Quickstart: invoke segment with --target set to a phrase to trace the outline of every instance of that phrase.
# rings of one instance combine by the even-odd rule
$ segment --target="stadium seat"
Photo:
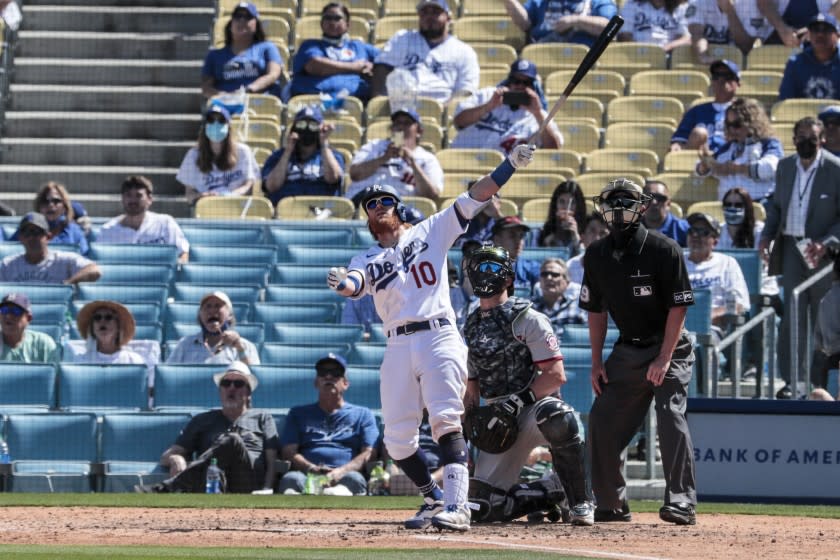
[[[133,285],[142,284],[168,284],[172,281],[175,271],[175,267],[171,265],[156,265],[140,261],[133,263],[99,263],[98,265],[102,274],[100,281],[105,283]]]
[[[435,214],[438,210],[437,203],[430,198],[421,196],[402,196],[402,202],[407,206],[413,208],[420,212],[424,218]]]
[[[715,200],[693,202],[686,210],[686,216],[696,212],[700,212],[711,215],[722,224],[724,223],[723,209],[721,201]],[[763,205],[757,202],[753,202],[753,207],[755,214],[755,220],[766,221],[766,211]]]
[[[181,224],[181,228],[188,241],[192,244],[257,245],[266,243],[263,227],[249,227],[248,224],[242,224],[235,227],[222,227],[187,224]]]
[[[503,198],[499,200],[500,206],[500,211],[501,215],[506,216],[519,215],[519,212],[517,203],[509,199]],[[440,210],[447,208],[455,202],[456,198],[448,198],[441,201],[440,206]]]
[[[361,100],[352,96],[343,97],[343,103],[340,110],[337,112],[324,109],[323,101],[319,94],[306,94],[304,95],[297,95],[291,98],[288,103],[288,109],[287,122],[291,123],[297,113],[305,106],[316,106],[322,109],[326,115],[328,119],[337,119],[342,120],[348,118],[354,122],[361,125],[364,121],[364,106]],[[320,26],[320,15],[318,19]]]
[[[746,70],[753,70],[783,72],[789,58],[802,50],[798,48],[791,48],[784,45],[762,45],[751,50],[746,57]]]
[[[319,287],[326,286],[326,278],[328,270],[324,265],[312,265],[306,266],[298,264],[288,263],[275,265],[271,271],[270,284],[276,284],[300,286]],[[342,263],[334,263],[329,266],[336,266]]]
[[[270,202],[265,198],[250,196],[226,196],[224,197],[204,197],[198,200],[194,208],[194,217],[204,219],[249,219],[268,220],[273,217],[273,208]]]
[[[714,200],[718,200],[718,180],[712,176],[701,177],[688,173],[662,173],[652,178],[652,180],[660,181],[668,185],[672,200],[676,202],[687,209],[693,202]]]
[[[609,182],[620,177],[624,177],[634,182],[639,185],[644,185],[644,176],[638,173],[616,172],[593,172],[587,173],[574,178],[580,185],[585,198],[590,199],[599,194],[603,187]]]
[[[265,286],[269,270],[269,265],[257,266],[231,265],[196,264],[190,263],[182,265],[176,276],[177,282],[199,283],[227,285],[231,284]]]
[[[479,64],[482,70],[491,68],[509,70],[510,65],[517,59],[517,54],[515,49],[509,45],[492,42],[481,41],[479,42],[471,42],[470,45],[474,50],[478,57]]]
[[[33,317],[32,321],[40,323],[63,323],[67,317],[69,309],[66,303],[46,303],[34,302],[30,299],[31,312]]]
[[[193,323],[195,326],[199,310],[199,300],[194,301],[175,301],[168,303],[166,310],[166,318],[167,322],[176,323]],[[233,299],[234,315],[237,321],[242,322],[247,322],[251,320],[252,305],[251,303]]]
[[[443,124],[444,108],[443,104],[438,100],[431,98],[420,96],[416,99],[415,110],[424,122],[429,119],[438,124]],[[368,103],[366,111],[367,122],[368,126],[375,122],[387,122],[390,127],[392,110],[387,96],[378,96],[371,99]],[[389,133],[382,137],[391,137]],[[368,142],[371,138],[369,133],[368,135]]]
[[[261,118],[248,116],[247,122],[241,117],[234,117],[231,122],[231,128],[238,133],[240,140],[249,144],[254,141],[259,141],[267,143],[266,147],[272,146],[268,149],[275,149],[279,147],[281,135],[281,128],[278,122],[272,117]]]
[[[541,198],[535,198],[524,202],[521,208],[521,217],[523,221],[527,222],[544,223],[547,217],[551,199],[550,197],[543,197]]]
[[[593,151],[586,155],[584,168],[587,174],[593,172],[608,172],[619,175],[625,172],[635,173],[647,177],[657,173],[659,161],[659,157],[653,151],[647,150],[605,148]]]
[[[284,109],[281,101],[276,96],[268,94],[247,94],[247,108],[250,113],[259,118],[274,118],[279,124],[282,120],[282,114]],[[287,61],[288,57],[282,60]]]
[[[241,266],[272,265],[277,262],[277,248],[270,245],[225,245],[217,243],[208,245],[195,244],[190,247],[190,264],[215,265]]]
[[[598,127],[603,126],[604,120],[604,104],[598,99],[594,97],[581,96],[575,95],[567,100],[559,109],[554,118],[555,121],[561,121],[580,120]]]
[[[580,44],[560,43],[534,43],[527,45],[522,49],[521,58],[529,60],[535,64],[544,81],[554,72],[561,70],[576,70],[588,51],[588,47]],[[566,84],[560,85],[560,92],[564,89]]]
[[[507,17],[507,13],[503,2],[492,2],[485,0],[462,0],[461,5],[461,16],[486,16]],[[384,0],[387,2],[391,0]]]
[[[661,97],[653,95],[636,95],[617,98],[609,103],[606,110],[606,119],[607,125],[620,122],[653,123],[664,123],[676,127],[682,118],[684,113],[683,105],[678,99],[671,97]]]
[[[816,117],[816,115],[828,106],[836,104],[836,100],[826,99],[788,99],[775,103],[772,107],[770,114],[771,119],[779,128],[779,123],[790,123],[790,136],[792,136],[792,124],[806,116]],[[782,130],[777,130],[780,136],[789,136]]]
[[[469,43],[475,41],[490,41],[509,45],[517,51],[521,50],[526,41],[525,33],[508,18],[501,18],[494,16],[465,16],[453,22],[453,32],[461,40]]]
[[[757,249],[715,249],[715,251],[725,254],[734,258],[738,263],[744,276],[747,285],[748,293],[754,303],[760,295],[763,262]]]
[[[192,411],[199,410],[203,411],[220,406],[219,390],[214,383],[212,376],[225,368],[217,364],[158,364],[155,369],[155,395],[154,406],[156,410],[175,411]]]
[[[319,344],[327,344],[344,343],[351,344],[362,340],[363,330],[362,325],[325,325],[276,323],[271,325],[266,325],[266,341],[290,344],[309,344],[316,340]]]
[[[0,292],[4,295],[10,293],[22,293],[28,295],[30,302],[47,303],[61,303],[68,304],[73,296],[73,287],[68,285],[29,284],[25,283],[4,282],[0,282]]]
[[[698,154],[696,150],[681,150],[679,151],[666,153],[664,159],[662,167],[662,172],[684,172],[693,173],[699,160]]]
[[[496,150],[486,149],[472,149],[450,148],[439,151],[436,155],[445,174],[454,173],[472,173],[478,176],[489,172],[496,168],[504,159],[504,155],[500,152]]]
[[[300,304],[334,302],[340,304],[344,304],[345,298],[334,291],[329,289],[324,281],[323,286],[305,287],[298,286],[268,285],[265,291],[265,299],[266,303],[277,303]]]
[[[7,481],[7,489],[13,492],[38,492],[42,493],[63,492],[92,492],[91,475],[92,465],[97,459],[97,415],[84,413],[53,413],[48,414],[12,414],[7,417],[6,426],[7,443],[14,454],[12,475]]]
[[[515,174],[505,185],[504,189],[501,194],[508,200],[512,199],[520,204],[529,199],[544,197],[550,197],[559,184],[567,180],[564,176],[557,174]]]
[[[303,246],[291,245],[287,247],[290,263],[302,265],[319,265],[324,267],[323,272],[322,282],[325,282],[326,274],[329,267],[334,266],[346,266],[354,256],[360,252],[359,248],[351,247],[337,247],[325,246],[321,247],[313,246]]]
[[[64,323],[55,322],[47,323],[41,323],[33,322],[27,327],[36,332],[40,332],[47,335],[51,338],[58,344],[60,344],[61,339],[64,334]]]
[[[672,69],[685,69],[696,70],[708,73],[710,65],[697,61],[692,45],[682,45],[671,50],[670,55],[670,63]],[[712,60],[730,60],[735,62],[739,67],[743,68],[743,53],[733,44],[718,44],[712,43],[708,45],[708,53]]]
[[[707,289],[693,290],[694,304],[688,307],[685,322],[685,327],[688,331],[698,335],[708,335],[711,331],[711,316],[712,304],[711,291]]]
[[[746,70],[741,72],[741,78],[738,93],[740,96],[748,98],[756,98],[764,104],[765,110],[769,111],[773,104],[778,98],[781,81],[783,76],[782,72],[765,71],[755,70]]]
[[[575,89],[574,95],[592,97],[597,98],[604,104],[617,97],[623,96],[626,86],[626,81],[620,72],[605,70],[591,70]],[[547,96],[560,96],[574,75],[575,69],[552,72],[546,79],[545,88]]]
[[[151,284],[138,285],[93,283],[80,283],[77,287],[78,292],[76,298],[81,301],[104,300],[111,300],[123,303],[157,303],[162,309],[166,304],[169,286],[164,284],[155,285]]]
[[[119,409],[132,410],[140,410],[148,407],[148,372],[145,364],[111,364],[107,365],[97,364],[63,363],[59,366],[58,401],[58,408],[67,411],[99,411]]]
[[[443,130],[439,124],[430,122],[423,120],[423,132],[420,140],[420,144],[431,151],[435,152],[441,149],[443,146],[444,135]],[[381,120],[369,123],[366,133],[366,140],[369,142],[374,140],[391,138],[391,120]]]
[[[570,150],[581,153],[587,153],[599,148],[601,141],[601,133],[599,128],[594,125],[585,123],[574,123],[558,122],[558,127],[564,138],[564,148]]]
[[[586,346],[590,344],[589,329],[587,325],[577,325],[572,324],[563,326],[563,332],[560,340],[561,346],[561,352],[564,345],[577,346]],[[617,328],[611,327],[607,329],[606,338],[604,344],[604,348],[611,348],[618,338],[619,332]]]
[[[416,14],[416,3],[413,4],[410,14],[397,15],[389,14],[387,4],[391,3],[386,0],[386,4],[383,8],[383,17],[377,21],[371,38],[371,42],[377,45],[388,41],[395,35],[397,31],[404,29],[418,29],[418,17]],[[320,28],[318,33],[321,33]]]
[[[651,70],[637,73],[630,79],[628,90],[629,95],[667,96],[676,98],[686,106],[696,99],[704,97],[709,90],[710,80],[708,73],[690,70]]]
[[[482,67],[479,80],[479,88],[492,87],[498,86],[502,81],[506,80],[509,74],[509,69],[491,68],[483,69]]]
[[[354,346],[347,359],[349,364],[368,367],[379,367],[382,362],[386,348],[386,344],[377,344],[360,343],[352,345]]]
[[[55,366],[51,364],[21,363],[0,362],[0,406],[5,412],[14,407],[41,408],[45,410],[55,408],[56,404],[56,381],[57,375]]]
[[[254,320],[265,324],[272,323],[337,323],[339,312],[339,305],[333,302],[323,303],[291,304],[285,303],[257,303],[254,308]]]
[[[288,245],[318,245],[341,246],[349,246],[353,244],[354,229],[345,227],[335,228],[316,229],[311,227],[273,226],[268,229],[269,240],[281,250]]]
[[[222,291],[227,294],[234,304],[235,309],[239,309],[238,306],[244,304],[249,304],[253,305],[257,300],[259,296],[259,288],[256,286],[233,286],[221,284],[181,283],[174,283],[172,296],[176,302],[190,302],[199,303],[204,296],[215,291]]]
[[[671,137],[675,130],[674,126],[653,123],[649,124],[643,123],[615,123],[607,127],[605,133],[604,148],[624,148],[640,150],[644,149],[654,151],[661,159],[669,149]]]
[[[96,242],[91,242],[88,257],[98,264],[123,264],[146,265],[150,264],[176,266],[178,257],[178,249],[173,245],[151,244],[116,244]]]
[[[666,66],[666,53],[659,45],[647,43],[629,42],[612,42],[605,50],[596,65],[596,70],[606,70],[618,72],[628,79],[636,73],[641,71],[656,70],[664,70]]]
[[[352,202],[348,199],[336,196],[292,196],[282,198],[276,205],[277,218],[285,220],[345,220],[352,219],[355,212]]]
[[[269,365],[257,365],[251,369],[260,381],[260,406],[270,409],[285,409],[317,401],[317,393],[312,385],[315,377],[314,367],[288,367]],[[381,408],[379,388],[379,373],[377,369],[350,366],[346,374],[351,386],[346,396],[347,402],[377,410]]]
[[[580,152],[566,148],[555,150],[537,150],[534,154],[532,162],[525,170],[536,171],[543,173],[551,173],[555,169],[571,169],[576,176],[580,172],[583,158]]]
[[[260,360],[262,364],[271,365],[296,366],[314,368],[315,362],[329,353],[334,353],[347,357],[352,354],[351,345],[345,343],[309,345],[272,343],[265,343],[260,350]]]

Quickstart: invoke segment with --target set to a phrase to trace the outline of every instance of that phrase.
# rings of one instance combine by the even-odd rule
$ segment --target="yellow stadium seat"
[[[561,43],[538,43],[526,45],[522,51],[521,58],[529,60],[535,64],[539,73],[545,80],[551,73],[561,70],[575,70],[588,52],[588,47],[579,44]],[[562,84],[560,92],[566,85]]]
[[[233,128],[240,130],[240,139],[247,143],[253,140],[262,140],[278,142],[281,136],[281,129],[275,120],[264,120],[249,118],[246,128],[240,119],[234,118],[231,124]]]
[[[377,21],[373,33],[372,42],[379,43],[387,42],[398,31],[404,29],[418,29],[418,17],[416,14],[412,15],[389,16],[386,11],[385,16]]]
[[[536,151],[532,163],[522,171],[531,170],[535,170],[544,173],[552,173],[554,169],[568,169],[573,172],[569,176],[577,175],[580,171],[582,164],[582,157],[580,153],[568,148],[556,150],[545,149]]]
[[[584,119],[594,125],[599,127],[603,125],[604,109],[604,104],[598,99],[594,97],[582,96],[575,94],[569,98],[560,108],[557,112],[554,118],[555,121],[567,121]],[[556,98],[551,98],[547,101],[550,109]]]
[[[657,154],[649,150],[623,149],[605,148],[586,153],[584,167],[585,173],[598,172],[609,172],[614,173],[631,172],[648,177],[658,172],[659,159]]]
[[[704,213],[710,215],[720,222],[723,227],[724,223],[723,209],[721,201],[715,200],[693,202],[686,210],[686,216],[690,215],[696,212]],[[756,220],[766,221],[766,211],[763,205],[757,202],[752,202]]]
[[[460,39],[467,42],[480,41],[490,41],[509,45],[519,52],[525,44],[525,33],[508,18],[501,18],[494,16],[467,16],[453,21],[454,34]]]
[[[271,152],[279,148],[280,142],[279,136],[276,140],[260,139],[250,139],[244,142],[253,150],[259,149],[263,149],[267,150]]]
[[[484,16],[507,17],[506,9],[502,0],[462,0],[461,7],[461,13],[462,17],[467,16]]]
[[[591,70],[575,89],[573,95],[580,96],[595,97],[605,104],[617,97],[624,95],[626,80],[619,72]],[[545,87],[546,95],[555,96],[561,95],[574,74],[574,70],[564,70],[551,73],[546,80]]]
[[[272,151],[261,147],[257,147],[252,150],[255,160],[261,169],[267,158],[271,155]]]
[[[479,86],[481,88],[490,87],[494,87],[507,78],[509,73],[509,69],[496,68],[492,67],[486,69],[482,68],[480,73]]]
[[[638,72],[649,70],[664,70],[666,66],[666,53],[660,46],[654,44],[631,42],[613,42],[607,47],[596,65],[597,70],[609,70],[621,73],[625,78],[629,78]]]
[[[837,104],[837,101],[832,99],[788,99],[775,103],[772,107],[770,115],[771,119],[774,123],[793,123],[804,117],[809,116],[816,118],[819,113],[828,106]],[[782,132],[777,130],[780,137],[785,136]]]
[[[325,118],[330,119],[347,117],[359,124],[363,124],[364,106],[361,100],[352,96],[345,97],[342,109],[338,112],[333,113],[329,112],[325,114]],[[305,106],[316,106],[322,109],[324,108],[319,94],[306,94],[294,96],[288,102],[288,107],[287,122],[291,123],[296,113]]]
[[[572,122],[562,122],[557,122],[558,127],[564,138],[564,148],[581,153],[589,152],[600,147],[601,134],[599,128],[591,124]]]
[[[273,215],[273,209],[271,203],[266,198],[251,196],[218,196],[214,197],[203,197],[198,200],[194,208],[194,217],[204,219],[271,219]]]
[[[693,173],[699,158],[698,154],[696,150],[679,150],[681,151],[669,152],[665,155],[662,168],[663,172],[688,172]]]
[[[292,24],[286,18],[278,16],[261,16],[260,21],[267,39],[275,41],[282,41],[288,44],[291,36],[292,38]]]
[[[650,149],[661,158],[669,150],[671,137],[676,127],[664,124],[630,123],[616,123],[606,127],[604,147],[611,148]]]
[[[440,198],[455,198],[468,189],[470,184],[480,178],[473,173],[447,173],[444,177],[444,188]],[[439,208],[443,208],[445,207],[442,203]]]
[[[501,193],[505,199],[513,199],[520,206],[524,201],[535,198],[550,197],[558,185],[566,181],[564,176],[556,174],[531,174],[523,175],[515,174],[505,185]]]
[[[755,98],[764,104],[765,109],[769,111],[773,104],[778,98],[779,88],[783,74],[780,72],[750,70],[741,72],[741,79],[738,91],[738,96],[749,98]]]
[[[421,212],[426,218],[436,213],[438,210],[436,202],[430,198],[418,196],[403,196],[402,201],[407,205],[413,207]]]
[[[517,204],[513,201],[502,197],[499,201],[500,203],[500,212],[502,216],[510,216],[519,215],[519,209]],[[440,211],[452,205],[456,199],[456,197],[450,197],[442,200],[438,206]]]
[[[416,10],[417,3],[413,0],[383,0],[383,16],[408,16],[410,15],[417,19],[417,8]]]
[[[631,95],[643,95],[666,96],[674,97],[680,100],[686,106],[692,101],[706,95],[709,89],[710,81],[707,73],[689,70],[666,70],[662,71],[642,71],[632,76],[627,91]]]
[[[299,47],[302,42],[307,39],[312,39],[321,38],[322,34],[320,15],[310,15],[301,17],[297,21],[294,42],[295,48]],[[367,43],[370,39],[370,25],[366,19],[356,18],[351,17],[348,33],[351,38],[361,40]]]
[[[439,124],[443,123],[444,113],[444,105],[436,99],[421,96],[416,98],[418,103],[415,108],[421,119],[428,118]],[[368,103],[366,111],[366,122],[369,124],[379,119],[386,119],[390,122],[391,109],[388,96],[378,96],[371,99]]]
[[[669,207],[670,211],[675,217],[680,218],[684,218],[684,212],[682,208],[678,203],[671,201]]]
[[[671,199],[687,209],[693,202],[713,200],[717,200],[718,196],[718,180],[712,176],[702,177],[696,176],[695,174],[682,172],[676,172],[672,173],[662,173],[651,178],[651,180],[661,181],[666,184],[671,194]]]
[[[321,220],[325,219],[336,220],[348,220],[353,218],[355,211],[352,201],[344,197],[326,196],[289,196],[281,199],[276,206],[277,219],[299,220],[316,219]],[[323,210],[329,210],[328,218],[323,217]]]
[[[762,45],[750,51],[746,58],[746,69],[753,70],[783,72],[789,58],[793,55],[798,53],[802,50],[798,48],[792,48],[782,45]]]
[[[550,205],[551,197],[543,197],[541,198],[536,198],[523,202],[521,209],[521,216],[523,221],[528,222],[545,222],[548,216],[548,212]]]
[[[619,122],[665,123],[676,127],[683,116],[684,110],[683,104],[676,98],[670,97],[647,95],[633,95],[615,99],[607,105],[606,114],[607,125]]]
[[[508,70],[513,61],[517,60],[517,54],[515,49],[509,45],[482,41],[470,42],[470,46],[474,49],[478,57],[479,64],[482,71],[491,68],[501,68]]]
[[[259,118],[274,118],[278,123],[282,123],[283,112],[284,108],[281,102],[276,96],[267,94],[250,94],[247,96],[249,115],[253,115]]]
[[[689,69],[709,73],[709,64],[700,63],[696,58],[693,49],[691,45],[682,45],[672,50],[670,56],[672,69]],[[709,44],[708,49],[708,53],[714,60],[725,59],[735,62],[739,67],[743,68],[743,53],[733,44]]]
[[[579,184],[585,197],[590,198],[597,196],[608,182],[618,178],[624,177],[643,187],[645,178],[641,175],[637,173],[623,172],[599,172],[585,173],[574,178]]]
[[[445,173],[453,172],[460,173],[478,172],[480,174],[484,174],[490,172],[503,162],[504,156],[501,152],[490,149],[463,149],[452,148],[439,151],[436,155]]]

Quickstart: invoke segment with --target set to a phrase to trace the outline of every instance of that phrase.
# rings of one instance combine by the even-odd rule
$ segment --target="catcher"
[[[474,522],[508,521],[533,512],[549,512],[549,519],[556,520],[562,509],[564,518],[575,525],[594,525],[594,508],[584,463],[584,444],[573,408],[559,398],[559,388],[566,382],[561,353],[551,324],[546,316],[532,309],[530,300],[512,297],[514,272],[507,251],[502,248],[489,246],[478,249],[470,255],[466,270],[475,293],[480,299],[480,306],[468,317],[464,329],[468,350],[468,383],[465,398],[464,436],[479,450],[469,488],[469,500],[480,508],[472,517]],[[517,484],[520,472],[534,446],[548,444],[551,453],[554,471],[551,475],[527,484]],[[479,407],[479,397],[484,398],[488,405]]]

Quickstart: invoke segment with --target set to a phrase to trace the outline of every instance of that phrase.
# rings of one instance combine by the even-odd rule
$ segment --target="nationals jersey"
[[[385,333],[405,323],[447,318],[454,326],[455,317],[450,301],[447,268],[447,252],[455,241],[466,229],[469,219],[485,204],[472,199],[466,191],[459,196],[454,204],[404,231],[395,247],[384,248],[378,244],[352,258],[348,270],[358,271],[363,276],[363,286],[358,295],[352,299],[357,299],[368,293],[373,295],[376,310],[382,319]]]
[[[703,27],[702,35],[709,43],[720,44],[726,44],[734,42],[730,32],[728,19],[718,6],[718,0],[691,0],[686,9],[686,18],[688,25],[699,25]],[[774,29],[759,11],[755,0],[733,0],[735,12],[746,32],[750,37],[765,39],[772,33]]]
[[[681,4],[674,9],[673,13],[669,13],[664,7],[658,9],[648,2],[640,2],[636,0],[630,0],[622,7],[621,14],[626,22],[622,32],[632,34],[632,40],[636,42],[651,43],[662,46],[689,33],[686,22],[686,4]]]
[[[418,95],[433,98],[445,103],[455,94],[462,92],[472,93],[478,89],[480,69],[477,56],[472,47],[451,35],[438,45],[431,46],[418,30],[399,30],[386,44],[374,62],[410,71],[421,86]]]

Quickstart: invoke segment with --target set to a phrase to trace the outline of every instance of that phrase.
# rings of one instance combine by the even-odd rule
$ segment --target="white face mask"
[[[228,136],[229,130],[229,125],[226,123],[205,123],[205,134],[208,139],[214,142],[221,142]]]

